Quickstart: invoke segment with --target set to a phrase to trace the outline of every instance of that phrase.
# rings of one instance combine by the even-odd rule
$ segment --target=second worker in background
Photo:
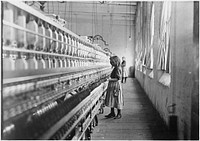
[[[126,66],[126,62],[125,57],[122,57],[122,61],[121,65],[122,71],[122,81],[120,82],[125,83],[126,83],[126,80],[128,75]]]

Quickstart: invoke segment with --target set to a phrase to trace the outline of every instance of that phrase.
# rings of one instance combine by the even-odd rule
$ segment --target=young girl
[[[127,75],[128,75],[127,73],[126,62],[125,57],[122,57],[122,65],[121,63],[122,71],[122,83],[126,82],[124,83],[126,83]]]
[[[114,56],[110,58],[110,64],[114,67],[111,73],[108,85],[107,92],[105,100],[105,105],[112,108],[110,114],[109,114],[104,117],[110,118],[114,117],[115,119],[120,118],[122,117],[121,112],[121,110],[124,104],[123,98],[122,89],[120,81],[121,76],[120,61],[119,57],[115,56]],[[117,115],[115,115],[114,107],[115,108],[119,109]]]

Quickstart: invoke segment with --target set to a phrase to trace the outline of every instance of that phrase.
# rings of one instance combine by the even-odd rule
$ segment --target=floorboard
[[[140,86],[137,80],[133,78],[129,78],[125,84],[122,84],[123,91],[124,97],[124,103],[125,101],[124,107],[122,110],[122,118],[120,119],[116,119],[112,118],[108,119],[104,117],[105,115],[109,114],[110,110],[110,108],[106,107],[104,109],[104,113],[99,115],[98,116],[99,121],[99,125],[95,127],[91,136],[92,141],[93,140],[156,140],[163,140],[170,139],[172,138],[166,126],[156,110],[155,110],[147,96],[144,92],[142,88]]]

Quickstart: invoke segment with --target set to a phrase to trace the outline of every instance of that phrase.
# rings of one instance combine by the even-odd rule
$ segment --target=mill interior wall
[[[165,86],[158,82],[160,75],[160,71],[156,69],[156,62],[154,62],[154,69],[153,67],[154,74],[154,78],[151,78],[148,76],[149,72],[147,69],[146,74],[136,69],[136,77],[154,105],[168,126],[170,125],[169,120],[169,116],[173,115],[177,116],[177,131],[179,139],[190,139],[193,133],[198,130],[198,105],[199,101],[197,100],[198,96],[198,72],[197,74],[199,68],[197,64],[198,62],[198,54],[197,50],[198,42],[194,42],[194,19],[194,2],[172,2],[172,17],[170,38],[171,56],[172,62],[171,60],[172,67],[171,74],[171,82],[170,87]],[[160,25],[160,21],[156,21],[161,18],[158,12],[160,7],[159,3],[155,3],[155,21],[155,30],[157,31]],[[159,47],[158,40],[158,32],[155,32],[154,41],[154,59],[157,59],[156,55]],[[169,108],[172,104],[175,104],[175,110],[173,114],[170,113]]]

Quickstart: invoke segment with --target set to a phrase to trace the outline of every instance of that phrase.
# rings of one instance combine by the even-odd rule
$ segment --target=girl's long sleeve
[[[114,79],[120,80],[121,76],[121,72],[120,68],[116,67],[117,68],[114,68],[111,74],[111,78]]]

